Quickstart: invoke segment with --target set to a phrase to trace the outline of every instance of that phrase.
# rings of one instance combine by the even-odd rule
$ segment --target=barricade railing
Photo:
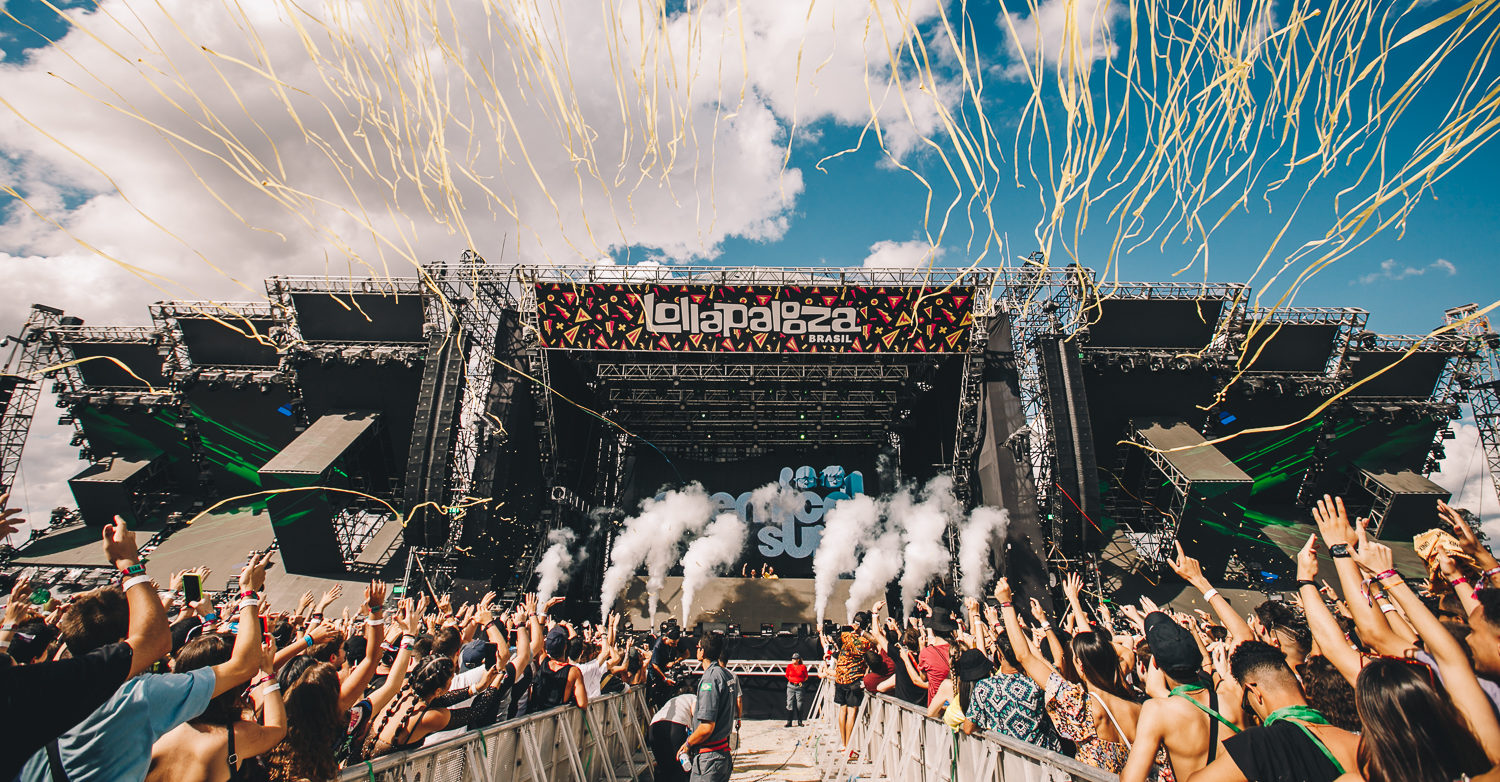
[[[1117,776],[1068,757],[989,730],[968,735],[953,731],[940,720],[929,718],[923,709],[883,694],[870,694],[864,699],[849,745],[859,753],[859,760],[851,761],[845,753],[826,754],[821,765],[824,780],[845,779],[856,773],[863,779],[916,780],[956,782],[1117,782]],[[836,708],[832,701],[832,687],[820,689],[818,707],[821,719],[828,721],[837,737]]]
[[[570,705],[500,723],[482,730],[472,730],[436,745],[389,755],[345,769],[339,782],[395,782],[409,780],[440,782],[526,780],[530,782],[586,782],[651,779],[654,774],[647,742],[649,712],[642,687],[593,699],[585,710]]]

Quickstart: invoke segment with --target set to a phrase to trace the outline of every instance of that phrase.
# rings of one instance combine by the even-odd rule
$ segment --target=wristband
[[[323,621],[324,615],[322,612],[316,612],[311,615],[310,620],[315,623]]]
[[[1498,575],[1500,575],[1500,565],[1486,570],[1481,574],[1483,578],[1488,579]]]
[[[1382,612],[1387,613],[1395,612],[1397,609],[1395,605],[1385,604],[1381,606]]]
[[[1394,569],[1390,569],[1380,573],[1375,576],[1375,580],[1378,582],[1382,582],[1389,578],[1396,577],[1400,578],[1400,574]]]
[[[0,625],[0,631],[11,631],[17,626],[16,623],[10,622],[6,622],[2,625]]]
[[[303,639],[310,649],[314,644],[314,638],[309,634],[304,634]]]
[[[124,568],[119,568],[120,572],[126,576],[133,576],[145,574],[145,568],[141,563],[137,562]]]
[[[1297,580],[1298,587],[1309,586],[1317,588],[1316,582],[1312,580],[1302,579]]]
[[[367,618],[365,621],[366,626],[375,627],[383,626],[385,623],[384,617],[380,618]]]
[[[150,584],[150,577],[143,574],[139,575],[135,575],[125,580],[122,585],[122,590],[127,591],[138,584]]]
[[[1219,590],[1212,588],[1207,591],[1203,593],[1203,598],[1206,602],[1210,602],[1214,597],[1219,595]]]
[[[280,691],[281,687],[278,681],[272,680],[263,688],[263,693],[267,694]]]
[[[245,598],[240,601],[239,607],[242,610],[247,607],[252,607],[250,606],[258,607],[261,601],[257,598]]]
[[[1468,584],[1470,583],[1468,578],[1460,576],[1449,580],[1450,585],[1455,586],[1455,587],[1460,584]]]
[[[1038,630],[1042,632],[1047,632],[1052,629],[1052,625],[1048,622],[1045,622],[1038,625]]]
[[[258,594],[255,590],[247,589],[240,593],[240,598],[258,598]]]
[[[1013,603],[1010,601],[1000,602],[1000,608],[1005,608],[1012,607]]]

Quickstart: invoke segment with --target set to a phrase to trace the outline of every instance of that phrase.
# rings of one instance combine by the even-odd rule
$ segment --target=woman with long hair
[[[1006,578],[1000,578],[993,594],[1000,603],[1008,637],[1022,670],[1045,690],[1047,707],[1059,735],[1077,743],[1077,760],[1113,773],[1119,773],[1126,761],[1140,707],[1139,701],[1124,683],[1119,656],[1108,636],[1102,632],[1088,631],[1075,634],[1070,641],[1067,653],[1077,671],[1078,681],[1069,681],[1043,659],[1025,635],[1011,601],[1011,592]]]
[[[264,704],[264,722],[244,719],[245,712],[253,709],[248,684],[234,687],[214,698],[200,715],[173,729],[154,743],[147,782],[223,782],[261,778],[252,760],[283,740],[287,731],[287,715],[279,688],[269,677],[274,659],[274,648],[269,639],[262,648],[261,671],[268,678],[261,690]],[[235,641],[229,635],[211,634],[193,639],[178,652],[173,672],[181,673],[227,663],[231,658]]]
[[[288,729],[286,739],[269,753],[267,760],[271,780],[275,782],[324,782],[336,778],[338,770],[335,754],[344,727],[338,707],[340,683],[336,669],[331,664],[319,662],[308,656],[297,656],[281,668],[277,676],[285,702]]]

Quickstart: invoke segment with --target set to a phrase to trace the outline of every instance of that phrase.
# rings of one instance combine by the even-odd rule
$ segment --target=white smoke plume
[[[846,616],[851,620],[857,611],[872,604],[884,592],[886,585],[896,578],[902,567],[902,549],[900,531],[893,529],[885,529],[866,550],[855,572],[846,603]]]
[[[943,572],[951,560],[951,556],[944,542],[944,536],[950,524],[963,516],[953,492],[953,479],[946,475],[938,475],[924,487],[920,502],[914,503],[908,493],[902,492],[891,502],[888,520],[902,530],[904,542],[904,568],[900,582],[904,616],[910,616],[913,605],[933,577]]]
[[[570,529],[563,528],[549,532],[547,538],[550,545],[541,558],[536,568],[538,576],[538,604],[544,604],[554,596],[559,588],[566,585],[571,577],[573,567],[587,557],[585,550],[580,550],[575,557],[574,549],[577,545],[577,535]]]
[[[730,566],[739,559],[748,537],[747,525],[735,512],[726,512],[718,515],[708,526],[704,533],[690,544],[682,559],[683,571],[682,594],[682,627],[690,626],[695,595],[698,590],[707,580]]]
[[[974,509],[959,535],[959,566],[961,578],[961,591],[964,597],[982,601],[984,588],[993,574],[990,554],[995,541],[1004,541],[1009,519],[1007,511],[986,506]]]
[[[602,614],[606,619],[629,579],[644,563],[648,570],[647,590],[650,615],[654,616],[658,603],[658,597],[667,573],[678,560],[681,540],[689,533],[701,531],[717,508],[700,483],[693,483],[680,490],[669,491],[660,498],[649,498],[644,501],[639,515],[625,520],[623,529],[616,538],[611,552],[610,563],[604,574],[601,597]]]
[[[752,492],[749,505],[753,513],[751,517],[756,521],[763,524],[780,521],[802,509],[806,503],[802,492],[791,487],[783,485],[778,482],[772,482],[758,488]]]
[[[818,625],[825,619],[826,607],[838,577],[855,569],[858,562],[859,547],[870,538],[880,515],[880,507],[873,498],[862,494],[849,498],[841,499],[825,514],[825,525],[819,545],[814,555],[815,601]]]

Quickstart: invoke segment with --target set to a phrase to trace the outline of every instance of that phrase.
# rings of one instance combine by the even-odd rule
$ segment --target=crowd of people
[[[1179,544],[1171,566],[1211,609],[1189,614],[1151,602],[1090,595],[1076,573],[1062,581],[1063,611],[1052,617],[1038,599],[1017,600],[1005,577],[995,583],[992,601],[917,600],[915,617],[901,622],[877,603],[824,640],[837,734],[847,752],[868,693],[883,693],[919,707],[957,733],[1000,733],[1133,781],[1435,782],[1500,779],[1500,563],[1461,515],[1439,502],[1440,528],[1416,547],[1431,567],[1420,585],[1395,570],[1391,548],[1370,537],[1364,519],[1351,522],[1340,499],[1324,498],[1313,511],[1318,530],[1296,556],[1297,592],[1268,599],[1241,617]],[[262,591],[273,554],[252,552],[239,575],[237,596],[186,600],[178,588],[189,572],[172,574],[164,590],[144,570],[133,532],[120,520],[103,530],[104,555],[120,571],[120,583],[60,601],[31,599],[33,585],[22,577],[12,586],[0,630],[0,703],[11,718],[0,762],[0,780],[331,780],[350,765],[442,741],[467,730],[641,686],[654,709],[647,736],[659,780],[727,780],[745,701],[722,633],[688,639],[674,624],[650,639],[626,637],[616,615],[599,627],[560,621],[533,594],[500,611],[492,594],[459,606],[449,597],[392,600],[386,584],[371,580],[356,611],[328,616],[340,586],[287,610],[272,609]],[[804,724],[812,673],[799,657],[786,667],[786,728]],[[1330,557],[1340,590],[1318,581],[1320,551]]]
[[[1318,529],[1296,556],[1297,590],[1293,599],[1268,599],[1241,617],[1178,544],[1171,566],[1213,610],[1178,613],[1145,599],[1133,602],[1085,599],[1083,579],[1069,575],[1062,586],[1067,606],[1061,617],[1050,617],[1036,598],[1018,606],[1007,579],[997,580],[991,605],[970,599],[950,609],[924,604],[906,624],[881,616],[882,604],[858,614],[831,645],[839,735],[847,748],[866,692],[883,692],[921,707],[955,731],[1000,733],[1116,774],[1124,781],[1283,782],[1446,782],[1500,778],[1500,564],[1460,513],[1439,502],[1440,529],[1418,546],[1431,567],[1425,584],[1410,583],[1394,566],[1392,549],[1369,536],[1366,520],[1350,521],[1341,499],[1324,497],[1313,510]],[[1331,558],[1344,598],[1317,579],[1320,550]]]
[[[578,626],[548,616],[561,597],[539,606],[535,595],[527,595],[510,611],[500,611],[490,593],[477,603],[455,605],[450,597],[392,600],[384,582],[369,582],[357,611],[333,618],[324,612],[341,594],[337,585],[317,600],[308,592],[294,610],[275,610],[263,594],[266,570],[274,565],[272,553],[252,552],[239,575],[239,594],[225,601],[182,599],[178,590],[184,575],[205,576],[202,570],[173,574],[165,591],[145,572],[133,532],[119,519],[103,531],[104,555],[119,571],[121,583],[61,600],[32,601],[33,583],[19,577],[10,592],[0,632],[0,706],[9,719],[0,764],[0,780],[110,780],[288,780],[320,782],[336,778],[343,768],[391,753],[436,743],[465,730],[566,705],[586,707],[591,699],[645,683],[645,650],[621,636],[616,615],[601,627]],[[0,514],[0,526],[15,514]]]

